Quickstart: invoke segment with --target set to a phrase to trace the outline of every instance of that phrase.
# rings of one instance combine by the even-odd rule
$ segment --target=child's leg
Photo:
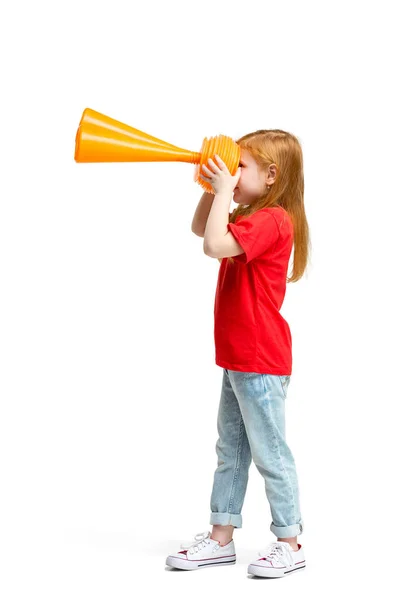
[[[296,547],[297,541],[296,536],[303,532],[303,523],[300,512],[298,483],[294,458],[285,439],[285,403],[287,387],[290,380],[290,376],[284,376],[230,371],[232,387],[238,400],[241,413],[244,421],[254,463],[265,480],[265,488],[271,511],[272,519],[270,530],[281,540],[290,540]]]
[[[214,541],[215,540],[219,541],[221,546],[223,546],[230,542],[233,538],[234,527],[230,525],[225,526],[217,525],[213,525],[211,537]]]
[[[232,539],[233,529],[242,527],[242,518],[241,513],[248,481],[248,473],[252,458],[245,428],[238,402],[230,382],[228,369],[224,369],[217,423],[219,437],[216,443],[216,449],[218,460],[218,466],[214,474],[214,479],[210,502],[211,513],[210,518],[210,524],[213,525],[212,538],[217,539],[224,545]]]
[[[293,550],[297,551],[298,549],[297,536],[293,537],[287,538],[278,538],[277,542],[278,541],[283,541],[289,543],[293,549]]]

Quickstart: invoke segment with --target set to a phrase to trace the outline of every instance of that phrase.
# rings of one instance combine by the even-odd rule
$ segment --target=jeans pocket
[[[287,392],[291,377],[287,375],[280,375],[278,376],[281,384],[285,400],[287,396]]]

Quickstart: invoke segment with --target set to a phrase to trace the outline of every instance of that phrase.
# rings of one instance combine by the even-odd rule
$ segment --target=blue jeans
[[[211,512],[210,525],[231,525],[238,528],[242,527],[242,517],[241,512],[247,487],[249,467],[252,459],[265,481],[265,489],[270,508],[272,519],[270,530],[279,538],[294,537],[302,533],[304,528],[300,512],[298,484],[294,458],[285,440],[285,402],[290,376],[271,375],[252,372],[242,372],[224,369],[220,402],[217,423],[219,438],[216,444],[218,466],[214,474],[214,481],[210,503]]]

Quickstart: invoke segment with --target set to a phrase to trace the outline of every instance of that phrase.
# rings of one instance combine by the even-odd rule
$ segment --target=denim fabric
[[[241,512],[247,487],[249,467],[252,459],[265,481],[265,489],[270,508],[272,519],[270,530],[279,538],[294,537],[302,533],[304,528],[300,512],[298,483],[294,458],[285,440],[285,403],[290,376],[273,375],[250,372],[242,372],[224,369],[220,402],[218,413],[217,426],[219,437],[216,444],[218,466],[214,474],[214,480],[210,503],[211,512],[209,524],[232,525],[238,528],[242,527],[242,517]]]

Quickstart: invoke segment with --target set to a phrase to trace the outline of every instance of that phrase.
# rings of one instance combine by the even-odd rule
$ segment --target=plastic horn
[[[87,107],[83,112],[75,138],[75,161],[80,163],[87,162],[150,162],[177,161],[195,164],[194,181],[203,187],[205,191],[213,193],[211,184],[198,178],[200,174],[206,175],[201,169],[203,164],[207,164],[209,158],[214,159],[214,155],[218,154],[224,162],[232,175],[236,173],[240,158],[240,147],[232,138],[222,135],[204,139],[199,153],[180,148],[91,109]]]

